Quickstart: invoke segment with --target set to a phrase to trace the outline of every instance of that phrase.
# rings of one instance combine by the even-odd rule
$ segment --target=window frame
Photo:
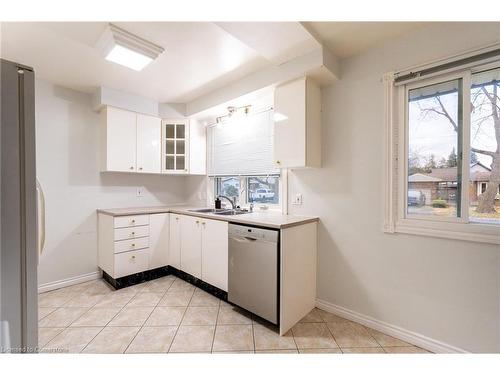
[[[487,70],[500,68],[500,62],[493,63],[481,64],[471,68],[466,68],[414,81],[396,86],[394,82],[394,72],[390,72],[384,75],[383,79],[385,103],[384,107],[385,139],[385,176],[384,180],[385,200],[385,210],[383,231],[387,233],[402,233],[485,243],[500,244],[500,225],[471,222],[469,218],[469,203],[468,184],[470,173],[470,129],[471,115],[465,115],[471,113],[470,92],[472,74]],[[462,148],[461,203],[461,217],[454,218],[410,215],[407,214],[408,171],[408,144],[409,140],[408,97],[409,90],[434,84],[450,81],[456,79],[462,79],[462,135],[461,144]]]
[[[274,211],[283,211],[284,191],[283,184],[284,182],[283,173],[278,174],[262,175],[242,175],[212,176],[208,176],[209,183],[207,184],[212,187],[207,195],[209,198],[209,205],[213,205],[214,201],[218,195],[219,179],[223,178],[234,177],[239,178],[239,205],[243,208],[249,208],[250,204],[248,197],[249,192],[248,189],[248,179],[254,177],[277,177],[279,185],[279,203],[275,204],[271,203],[266,203],[254,202],[254,207],[262,205],[268,206],[268,209]]]

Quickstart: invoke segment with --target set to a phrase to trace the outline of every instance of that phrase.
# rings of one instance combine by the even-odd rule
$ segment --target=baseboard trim
[[[321,309],[332,313],[339,316],[353,321],[404,341],[435,353],[469,353],[465,350],[422,335],[405,329],[376,319],[354,311],[331,303],[320,299],[316,299],[316,306]]]
[[[89,273],[69,278],[39,285],[38,290],[39,294],[40,293],[46,292],[65,287],[93,280],[98,279],[102,277],[101,271],[97,271]]]

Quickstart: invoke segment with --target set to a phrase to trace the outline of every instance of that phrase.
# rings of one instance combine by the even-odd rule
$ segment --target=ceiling
[[[305,28],[322,41],[324,45],[334,53],[338,58],[344,58],[352,56],[375,46],[395,37],[400,36],[416,29],[423,27],[427,23],[421,22],[303,22]]]
[[[106,26],[106,22],[24,23],[5,23],[1,24],[1,57],[34,67],[37,77],[59,85],[90,93],[102,86],[150,98],[160,102],[185,103],[235,81],[262,68],[277,65],[318,48],[321,42],[340,58],[352,56],[389,39],[422,27],[423,23],[327,22],[295,22],[243,23],[227,22],[223,23],[199,22],[115,22],[116,25],[164,48],[164,52],[155,61],[140,72],[106,61],[94,46]]]

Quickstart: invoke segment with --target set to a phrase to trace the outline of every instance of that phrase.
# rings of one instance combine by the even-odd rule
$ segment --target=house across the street
[[[456,202],[457,186],[457,167],[450,168],[433,168],[430,173],[417,173],[413,174],[408,177],[408,189],[420,191],[425,197],[426,204],[430,204],[434,199],[443,199],[450,203]],[[468,191],[471,205],[477,205],[479,195],[486,191],[487,185],[490,179],[491,169],[480,163],[481,162],[477,162],[471,165]],[[495,202],[496,206],[500,206],[500,187]]]

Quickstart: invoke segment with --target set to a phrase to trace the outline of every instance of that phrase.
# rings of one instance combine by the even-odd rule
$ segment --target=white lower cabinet
[[[98,265],[102,270],[115,279],[136,273],[168,265],[169,225],[169,213],[160,214],[125,216],[119,216],[115,217],[100,213],[98,217]]]
[[[183,215],[181,217],[181,264],[180,269],[185,272],[191,275],[201,279],[201,218]]]
[[[150,231],[149,240],[149,248],[150,252],[149,257],[149,268],[153,269],[165,266],[169,264],[169,213],[160,213],[158,214],[151,214],[149,227]]]
[[[181,244],[181,264],[180,269],[185,272],[227,292],[228,266],[228,223],[224,221],[213,220],[190,216],[180,215],[181,233],[180,240]]]
[[[228,275],[228,223],[224,221],[206,219],[193,216],[164,213],[115,217],[100,213],[98,217],[98,264],[102,270],[115,279],[124,276],[169,265],[183,271],[220,289],[227,291]]]
[[[170,214],[170,220],[169,243],[169,265],[177,269],[181,269],[181,215],[174,214]]]
[[[202,280],[225,291],[228,291],[228,223],[224,221],[208,220],[202,220],[202,245],[201,258]]]

